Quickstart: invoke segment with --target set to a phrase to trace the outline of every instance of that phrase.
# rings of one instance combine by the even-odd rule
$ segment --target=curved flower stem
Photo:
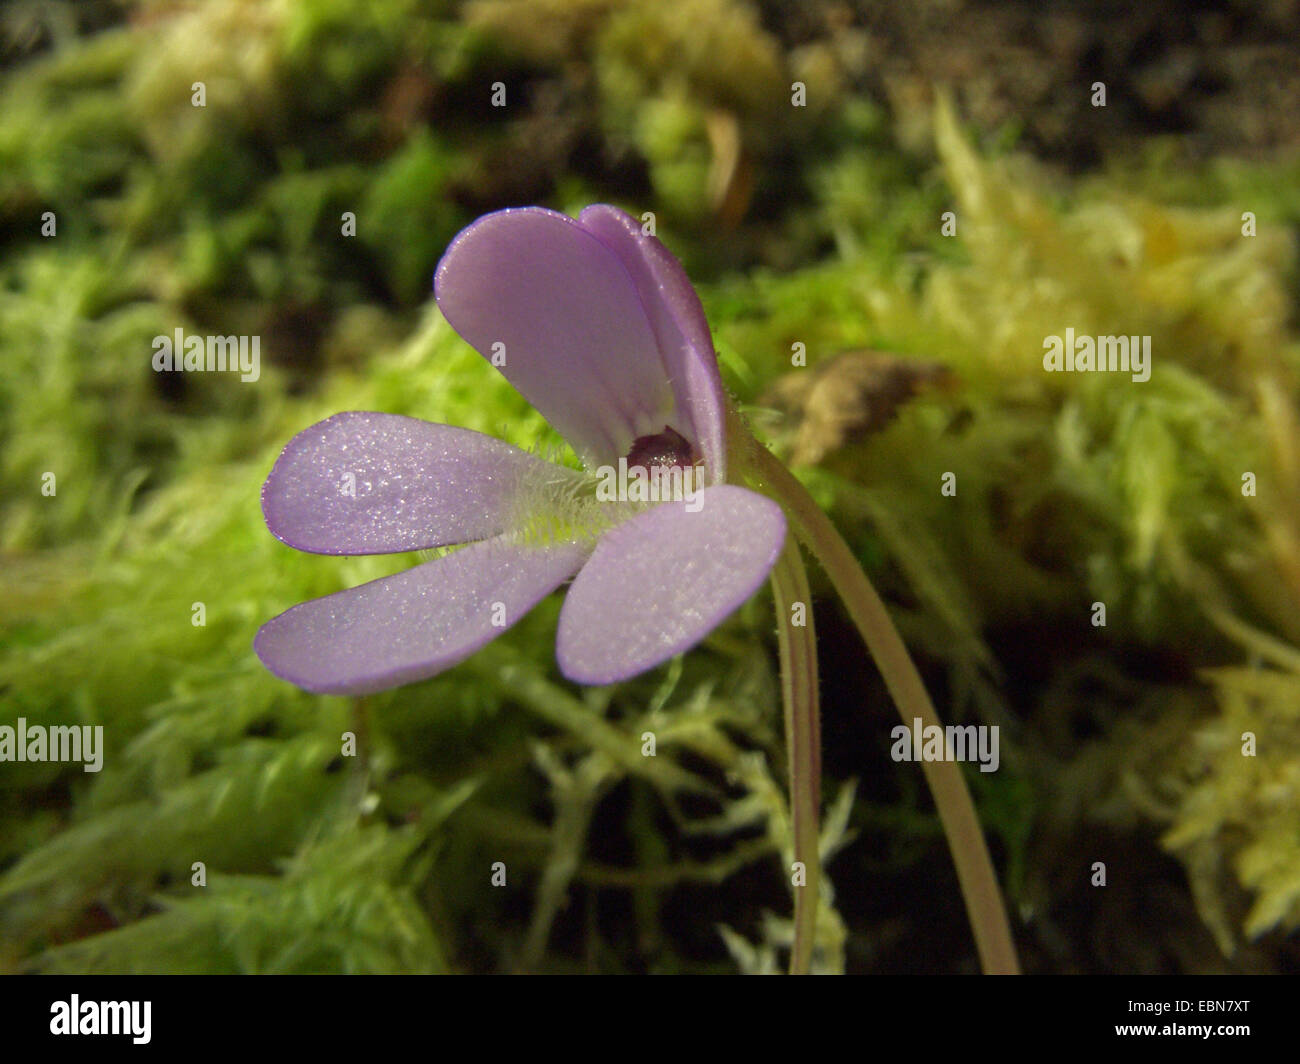
[[[843,538],[795,476],[753,437],[739,416],[728,407],[728,437],[733,468],[782,505],[794,531],[826,571],[877,664],[904,723],[909,725],[918,717],[924,728],[940,723],[920,677],[884,605]],[[989,974],[1015,974],[1020,970],[1004,905],[983,834],[958,763],[922,760],[921,764],[946,834],[984,971]]]
[[[803,882],[794,886],[794,933],[789,974],[808,974],[814,945],[820,880],[819,826],[820,772],[820,729],[818,715],[818,672],[809,583],[797,543],[789,536],[770,576],[776,610],[787,750],[794,860],[803,865]]]

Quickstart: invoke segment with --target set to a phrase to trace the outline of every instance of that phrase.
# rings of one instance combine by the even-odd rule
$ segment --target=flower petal
[[[346,411],[302,430],[286,445],[262,488],[262,505],[267,524],[275,536],[296,549],[324,554],[384,554],[466,542],[499,534],[506,529],[515,495],[522,480],[556,471],[556,467],[496,439],[474,431],[391,414]]]
[[[786,524],[780,506],[765,497],[735,485],[716,485],[700,491],[698,512],[689,512],[685,501],[658,504],[605,534],[570,588],[559,619],[556,651],[561,671],[572,681],[588,684],[605,684],[632,677],[695,645],[751,595],[766,577],[784,544]]]
[[[262,626],[254,642],[255,651],[269,671],[309,691],[333,694],[365,694],[428,678],[467,658],[519,619],[581,566],[590,546],[568,542],[547,547],[524,547],[502,537],[473,544],[408,570],[293,607]]]
[[[609,205],[593,205],[580,212],[578,223],[598,237],[617,254],[632,277],[652,325],[674,394],[676,411],[674,427],[696,445],[714,484],[725,481],[725,419],[724,392],[709,328],[702,305],[681,264],[656,237],[643,233],[640,222],[625,212]]]
[[[438,305],[453,328],[491,362],[494,344],[502,343],[500,369],[514,387],[568,440],[588,466],[611,464],[628,452],[635,437],[660,433],[673,410],[673,394],[654,334],[636,287],[617,254],[568,216],[541,208],[513,208],[486,215],[460,233],[445,252],[434,277]]]

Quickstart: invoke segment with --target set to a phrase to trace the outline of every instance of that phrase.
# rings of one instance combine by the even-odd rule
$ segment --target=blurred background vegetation
[[[556,442],[548,427],[436,314],[430,275],[451,236],[486,210],[537,202],[572,212],[593,201],[648,212],[701,288],[729,389],[830,511],[887,597],[946,719],[1001,726],[1001,770],[968,774],[999,867],[1026,969],[1044,972],[1297,971],[1300,959],[1300,478],[1296,254],[1300,209],[1300,13],[1294,0],[1056,6],[1026,2],[656,0],[40,0],[0,8],[0,723],[104,725],[104,771],[41,762],[0,764],[0,970],[82,972],[769,971],[781,967],[790,929],[784,765],[770,602],[761,594],[695,652],[627,685],[578,690],[555,671],[555,596],[481,654],[435,680],[361,700],[310,696],[270,676],[250,651],[258,624],[296,602],[407,567],[415,558],[328,559],[292,552],[265,531],[257,493],[290,435],[340,409],[377,409],[475,428],[532,448]],[[896,711],[825,587],[817,599],[824,682],[826,860],[833,891],[822,915],[817,965],[826,971],[972,971],[977,967],[955,877],[918,770],[887,756]],[[1152,336],[1152,379],[1043,373],[1042,339],[1065,331]],[[152,372],[152,340],[175,331],[261,336],[262,378]],[[359,756],[340,756],[343,732],[358,734]],[[640,756],[644,730],[657,733],[658,757]]]

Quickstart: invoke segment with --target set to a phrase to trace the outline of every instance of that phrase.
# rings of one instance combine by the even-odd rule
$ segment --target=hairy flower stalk
[[[876,591],[841,536],[793,474],[753,437],[739,415],[728,407],[728,436],[733,475],[781,502],[792,530],[823,567],[877,664],[904,723],[918,717],[925,728],[940,722],[915,666]],[[1017,974],[1019,966],[1003,901],[978,818],[958,764],[950,761],[921,761],[951,851],[984,971],[989,974]]]
[[[770,577],[776,612],[787,748],[793,854],[802,874],[794,890],[794,932],[790,966],[790,974],[809,973],[816,931],[821,871],[819,846],[820,740],[818,673],[815,636],[809,584],[797,543],[788,539]],[[799,623],[795,622],[795,611],[800,610]]]

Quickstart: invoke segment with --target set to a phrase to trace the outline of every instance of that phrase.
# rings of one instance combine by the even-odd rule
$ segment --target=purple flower
[[[774,501],[726,481],[725,400],[704,311],[679,262],[627,213],[599,204],[585,209],[577,220],[540,207],[503,210],[479,219],[456,237],[437,268],[434,287],[443,315],[571,443],[587,472],[554,464],[471,430],[382,413],[348,411],[311,426],[288,442],[261,492],[264,515],[272,534],[298,550],[337,555],[380,554],[468,544],[403,572],[295,606],[262,626],[253,647],[270,671],[310,691],[343,694],[368,693],[430,677],[470,656],[572,577],[559,620],[556,655],[563,674],[578,683],[606,684],[634,676],[695,645],[751,595],[766,577],[785,542],[785,518]],[[652,503],[631,496],[611,503],[596,489],[623,458],[623,473],[653,473],[699,483],[692,493]]]

